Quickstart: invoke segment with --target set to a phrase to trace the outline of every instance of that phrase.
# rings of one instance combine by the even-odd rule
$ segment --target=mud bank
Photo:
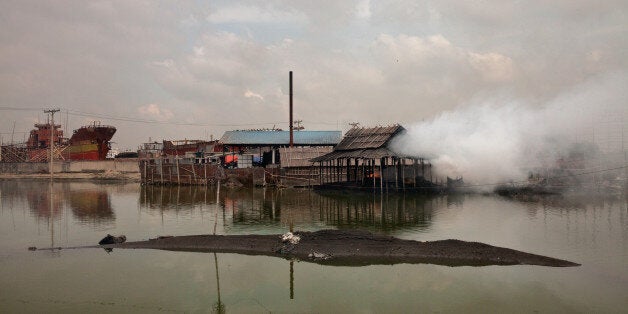
[[[327,265],[361,266],[366,265],[406,263],[423,263],[453,266],[520,265],[535,265],[555,267],[568,267],[581,265],[568,261],[475,242],[468,242],[457,240],[448,240],[425,242],[399,239],[394,237],[377,235],[362,231],[323,230],[315,232],[295,232],[300,238],[299,243],[282,242],[281,235],[204,235],[165,237],[143,241],[106,245],[100,246],[104,248],[135,249],[155,249],[175,251],[233,253],[252,255],[262,255],[296,259]]]

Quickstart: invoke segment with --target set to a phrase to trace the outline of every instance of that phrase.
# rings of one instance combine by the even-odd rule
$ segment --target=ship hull
[[[74,131],[72,136],[69,141],[69,147],[65,150],[64,157],[69,160],[102,160],[106,159],[107,154],[111,148],[109,142],[115,133],[116,132],[116,128],[112,126],[106,126],[94,123],[94,124],[82,127]]]
[[[103,125],[96,123],[76,129],[70,139],[57,137],[63,134],[57,130],[54,138],[55,142],[55,160],[105,160],[108,152],[111,150],[110,141],[116,131],[116,127]],[[38,129],[31,131],[31,138],[25,146],[17,147],[2,147],[8,158],[3,158],[2,162],[48,162],[50,155],[50,128],[43,124],[37,124]]]
[[[101,156],[102,152],[106,155],[109,149],[107,147],[100,149],[98,144],[94,143],[80,143],[76,144],[72,144],[68,147],[66,155],[68,160],[101,160],[106,159]]]

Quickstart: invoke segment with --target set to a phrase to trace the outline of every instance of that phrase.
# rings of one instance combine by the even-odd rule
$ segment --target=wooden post
[[[383,194],[383,178],[384,180],[383,171],[383,158],[381,158],[380,161],[380,194]]]
[[[430,175],[430,182],[432,182],[432,167],[431,162],[429,162],[428,167]]]
[[[179,163],[178,154],[175,158],[175,163],[177,174],[177,184],[180,185],[180,174]]]
[[[194,184],[196,184],[196,178],[195,167],[195,163],[192,163],[191,168],[192,166],[192,171]]]
[[[361,162],[361,175],[360,173],[361,181],[361,185],[364,186],[365,170],[364,172],[365,168],[364,159],[362,159]]]
[[[328,162],[328,168],[327,177],[328,183],[331,183],[333,180],[332,166],[332,162],[330,159]]]
[[[160,181],[162,181],[159,183],[163,185],[164,180],[163,177],[163,158],[161,158],[159,159],[160,163],[160,179],[161,177]]]
[[[405,192],[405,158],[402,158],[401,167],[401,177],[402,188]]]
[[[319,185],[322,185],[323,184],[322,177],[323,172],[322,169],[322,161],[319,161]]]
[[[375,159],[370,159],[369,162],[371,170],[373,185],[373,191],[377,190],[376,189],[375,174]]]
[[[415,158],[413,158],[413,176],[414,188],[416,188],[416,184],[417,170],[417,159]]]
[[[399,164],[400,164],[398,159],[399,158],[393,157],[392,161],[395,169],[395,187],[398,192],[399,186]]]

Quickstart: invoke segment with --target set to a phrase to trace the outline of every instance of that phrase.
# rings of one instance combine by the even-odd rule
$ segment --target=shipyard
[[[582,1],[524,3],[517,1],[486,2],[349,0],[340,2],[270,1],[25,1],[0,2],[0,312],[5,313],[578,313],[623,313],[628,306],[628,141],[626,3]]]

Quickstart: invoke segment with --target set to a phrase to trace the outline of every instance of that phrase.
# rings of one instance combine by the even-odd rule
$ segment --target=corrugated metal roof
[[[290,131],[226,131],[220,140],[223,145],[289,145],[290,135]],[[293,131],[294,145],[301,146],[313,146],[317,145],[324,146],[332,146],[337,144],[341,141],[342,135],[341,131]]]
[[[341,142],[335,147],[334,151],[346,150],[369,149],[374,149],[384,147],[392,137],[401,132],[406,131],[401,125],[394,125],[394,126],[367,128],[353,128],[347,132]]]
[[[322,156],[311,159],[312,162],[327,161],[336,159],[353,158],[361,158],[376,159],[392,156],[414,158],[411,156],[404,156],[393,151],[388,146],[390,140],[399,134],[405,132],[405,128],[399,125],[369,128],[354,128],[348,131],[345,136],[339,144],[335,146],[333,151]]]

